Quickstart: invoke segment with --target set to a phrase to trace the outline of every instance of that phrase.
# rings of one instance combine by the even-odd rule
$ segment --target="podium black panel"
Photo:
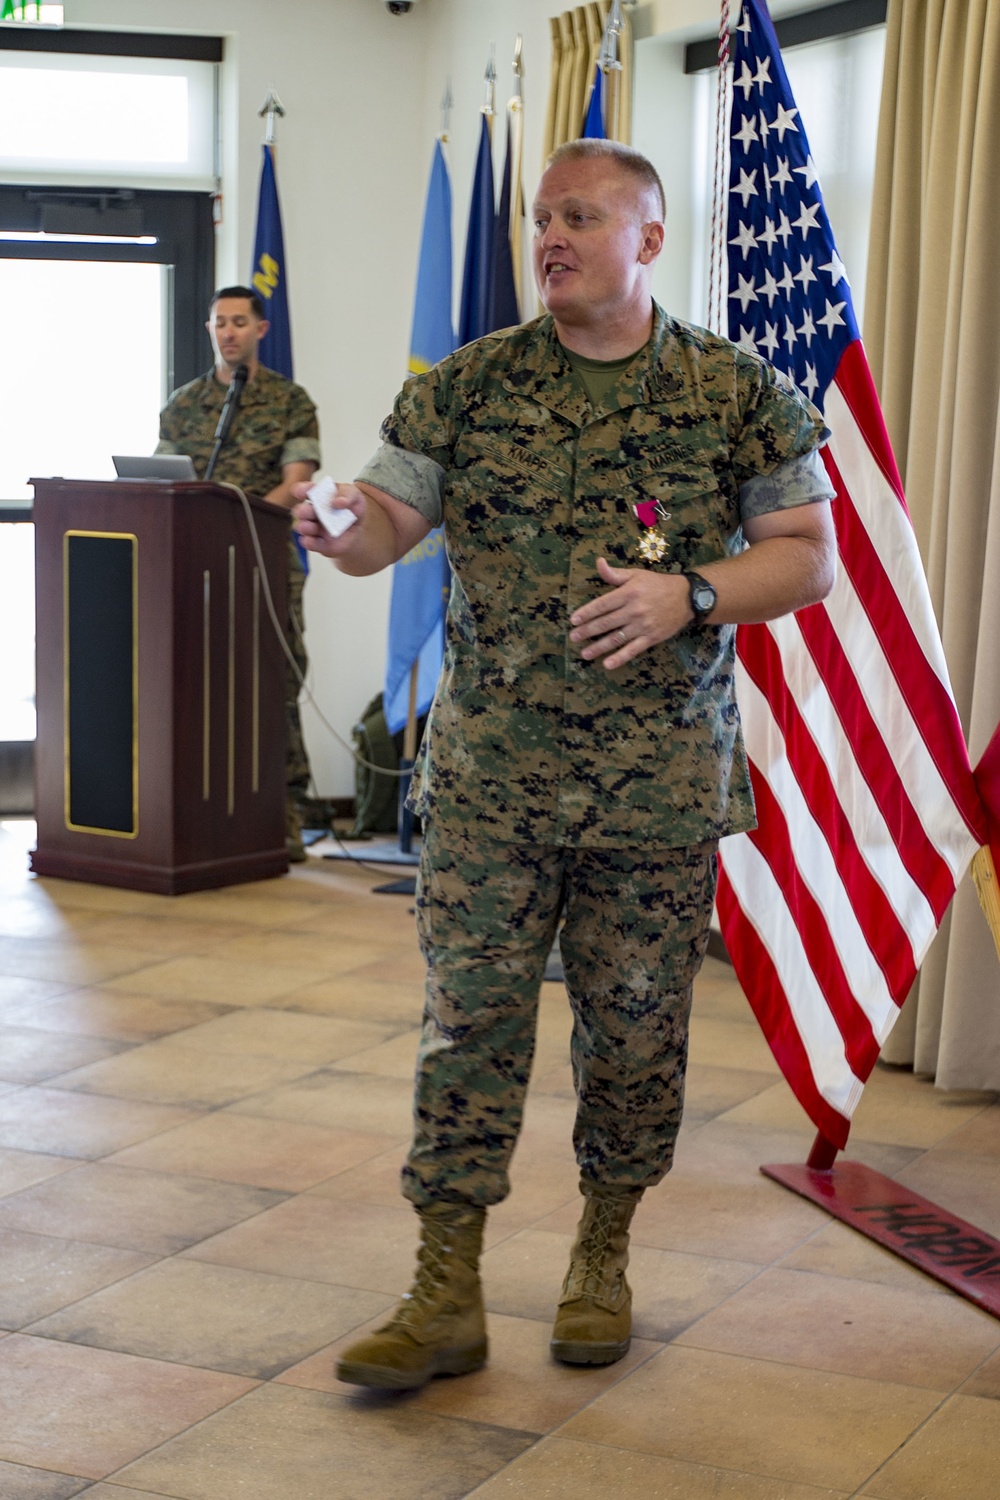
[[[135,835],[137,822],[136,690],[135,613],[136,538],[69,533],[66,537],[64,579],[67,716],[66,728],[68,825],[75,830]]]

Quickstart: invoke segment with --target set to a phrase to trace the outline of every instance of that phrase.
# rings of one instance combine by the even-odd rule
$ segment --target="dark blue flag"
[[[514,272],[510,233],[512,186],[512,144],[510,123],[508,119],[506,153],[495,232],[492,286],[491,330],[515,326],[521,322]]]
[[[603,114],[603,75],[599,62],[595,68],[595,75],[582,131],[582,138],[604,139],[606,135]]]
[[[458,332],[458,345],[463,345],[493,330],[492,296],[496,217],[494,179],[490,133],[487,116],[483,114],[466,241],[463,281]]]
[[[293,369],[283,237],[272,147],[264,143],[258,202],[257,223],[250,283],[263,301],[269,330],[258,346],[258,357],[261,364],[291,380]],[[292,538],[304,571],[309,572],[308,554],[294,530]]]
[[[283,238],[272,148],[265,143],[263,150],[251,284],[262,300],[270,327],[259,346],[258,357],[263,365],[289,378],[293,375],[292,353]]]

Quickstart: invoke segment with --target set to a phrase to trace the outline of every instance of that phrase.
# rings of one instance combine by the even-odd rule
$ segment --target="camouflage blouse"
[[[571,612],[605,590],[594,566],[599,555],[618,567],[642,567],[635,502],[660,501],[659,529],[670,545],[657,569],[682,572],[742,550],[742,518],[832,495],[813,453],[826,435],[820,415],[791,383],[765,360],[656,309],[652,337],[620,375],[611,406],[591,407],[546,317],[467,346],[405,385],[381,431],[383,445],[360,476],[444,523],[453,576],[444,665],[415,780],[414,804],[419,814],[502,841],[591,846],[685,846],[754,826],[753,802],[734,691],[734,626],[693,625],[610,674],[599,661],[586,663],[568,639]]]
[[[315,406],[303,387],[260,365],[245,387],[237,414],[212,476],[262,498],[283,482],[282,465],[300,461],[320,462],[319,431]],[[198,476],[202,478],[214,446],[214,436],[228,388],[210,371],[174,392],[160,416],[160,439],[156,452],[188,454],[192,459]]]

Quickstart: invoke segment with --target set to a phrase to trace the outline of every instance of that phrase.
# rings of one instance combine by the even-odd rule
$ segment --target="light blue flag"
[[[418,663],[416,709],[418,718],[429,710],[439,674],[444,651],[444,615],[451,581],[442,528],[436,529],[394,566],[382,708],[390,734],[404,728],[408,715],[411,667]],[[452,320],[452,294],[451,185],[440,140],[436,143],[424,214],[411,340],[410,373],[422,373],[455,348]]]
[[[595,68],[595,75],[582,132],[582,138],[604,139],[606,135],[603,114],[603,75],[599,62]]]

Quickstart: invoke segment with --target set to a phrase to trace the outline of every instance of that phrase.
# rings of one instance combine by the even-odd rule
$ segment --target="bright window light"
[[[0,169],[21,172],[99,172],[105,177],[147,175],[212,181],[215,66],[206,62],[25,52],[0,54]]]
[[[0,19],[9,19],[11,23],[57,27],[62,27],[64,23],[64,5],[36,0],[16,0],[12,3],[0,6]]]
[[[166,268],[154,263],[0,259],[0,304],[4,309],[4,358],[0,362],[0,409],[4,414],[4,432],[0,450],[0,495],[5,499],[32,499],[29,478],[58,475],[67,478],[114,478],[112,453],[151,454],[158,438],[158,413],[164,397],[163,334]]]
[[[158,237],[148,235],[126,236],[86,234],[76,234],[40,231],[0,231],[0,241],[9,242],[42,244],[50,243],[99,244],[130,244],[142,246],[152,246],[158,243]]]
[[[0,656],[0,742],[35,739],[34,586],[34,527],[29,523],[4,522],[0,527],[0,633],[6,645]]]
[[[114,158],[124,161],[182,165],[188,158],[187,125],[187,80],[181,77],[151,77],[138,75],[30,70],[0,68],[0,134],[7,156],[73,162]],[[127,135],[122,135],[121,124],[126,117],[130,123]]]

